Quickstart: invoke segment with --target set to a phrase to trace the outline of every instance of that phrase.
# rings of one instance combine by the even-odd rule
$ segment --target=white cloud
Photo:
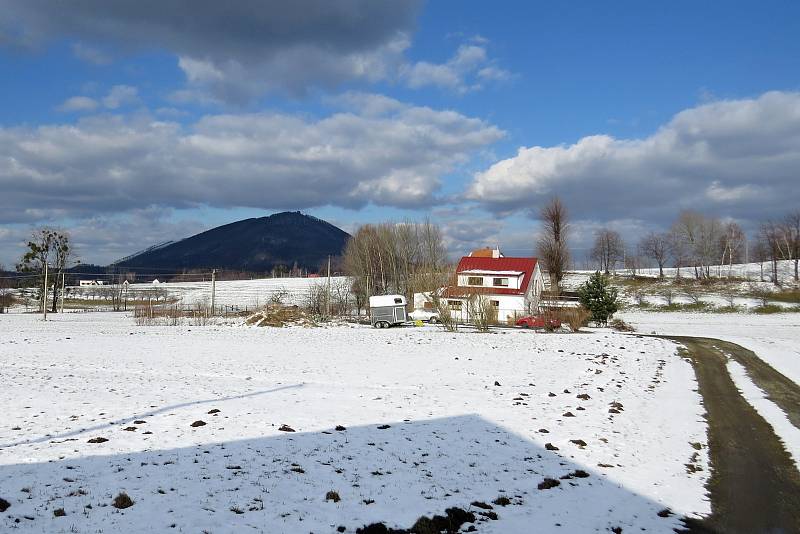
[[[85,112],[94,111],[99,105],[97,101],[91,98],[84,96],[75,96],[69,98],[59,105],[57,109],[64,112]]]
[[[66,100],[60,105],[56,109],[63,112],[91,112],[97,110],[101,105],[107,109],[113,110],[136,103],[139,101],[137,88],[125,85],[116,85],[111,88],[106,96],[99,100],[85,96],[77,96],[71,97]]]
[[[556,193],[563,196],[577,217],[605,220],[631,217],[649,220],[663,220],[673,217],[680,209],[691,208],[743,217],[771,217],[775,210],[786,210],[800,203],[797,170],[800,166],[800,92],[769,92],[752,99],[718,101],[682,111],[651,136],[641,139],[618,139],[605,135],[586,136],[573,145],[522,147],[514,157],[497,162],[485,171],[476,174],[465,196],[496,212],[523,211],[533,209],[545,198]]]
[[[439,111],[382,100],[382,110],[373,106],[368,112],[338,112],[320,119],[274,113],[208,115],[187,127],[140,113],[130,118],[106,115],[81,119],[77,124],[30,127],[0,128],[0,213],[4,222],[31,222],[45,218],[56,209],[64,216],[77,217],[157,206],[183,208],[201,205],[274,209],[297,209],[328,205],[356,207],[369,203],[402,207],[424,206],[434,202],[442,177],[467,162],[475,152],[501,138],[504,132],[484,122],[452,111]],[[36,213],[25,210],[35,206]]]
[[[406,64],[400,68],[401,77],[410,88],[419,88],[427,86],[436,86],[458,92],[465,92],[481,88],[481,81],[502,81],[507,80],[512,76],[509,72],[494,65],[488,57],[486,39],[482,38],[470,44],[462,44],[457,50],[453,57],[444,63],[438,64],[422,61],[412,64]]]
[[[115,109],[138,102],[138,91],[136,87],[125,85],[115,85],[103,99],[103,105],[109,109]]]

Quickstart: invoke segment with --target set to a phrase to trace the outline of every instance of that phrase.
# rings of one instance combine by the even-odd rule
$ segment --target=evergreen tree
[[[606,325],[609,319],[618,309],[618,296],[616,288],[610,286],[609,279],[598,271],[590,277],[588,281],[581,285],[578,291],[579,298],[582,305],[591,312],[591,319],[597,323],[602,325]]]

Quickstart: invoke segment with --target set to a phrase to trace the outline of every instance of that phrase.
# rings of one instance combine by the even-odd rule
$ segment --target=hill
[[[298,267],[315,271],[329,256],[340,256],[350,234],[323,220],[297,212],[283,212],[266,217],[252,218],[220,226],[179,241],[161,244],[115,262],[113,266],[136,270],[147,270],[151,272],[214,268],[255,272],[266,272],[280,265],[291,267],[296,263]]]

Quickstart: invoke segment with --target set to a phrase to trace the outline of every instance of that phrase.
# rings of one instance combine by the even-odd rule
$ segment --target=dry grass
[[[297,306],[286,306],[278,304],[271,304],[252,314],[245,320],[245,324],[252,326],[267,327],[281,327],[289,325],[294,325],[310,327],[317,326],[317,324],[309,318],[309,314],[305,312]]]

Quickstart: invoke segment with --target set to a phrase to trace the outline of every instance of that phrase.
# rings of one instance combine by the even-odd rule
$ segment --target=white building
[[[496,307],[498,321],[505,323],[515,318],[537,312],[544,287],[544,281],[538,260],[534,258],[504,257],[498,249],[479,249],[462,258],[457,266],[454,283],[442,289],[441,298],[446,301],[452,315],[468,322],[467,301],[479,295],[489,300],[492,306]],[[415,309],[432,309],[433,305],[428,294],[415,294]]]
[[[105,281],[103,280],[79,280],[79,286],[81,287],[94,286],[98,286],[105,285]]]

